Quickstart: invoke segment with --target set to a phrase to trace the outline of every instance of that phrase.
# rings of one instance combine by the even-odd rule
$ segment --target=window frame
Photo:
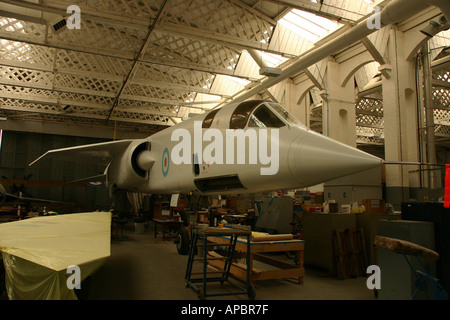
[[[264,106],[269,109],[269,111],[273,113],[281,122],[285,124],[285,125],[279,128],[286,126],[292,126],[286,119],[282,118],[280,114],[275,110],[271,107],[271,101],[261,100],[256,100],[254,101],[247,101],[240,104],[236,107],[232,114],[230,118],[230,122],[229,127],[231,129],[243,129],[249,126],[250,117],[261,107]]]

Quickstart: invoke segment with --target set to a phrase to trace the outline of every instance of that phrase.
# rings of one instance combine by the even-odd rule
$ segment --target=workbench
[[[249,259],[250,277],[250,282],[261,280],[291,278],[297,279],[299,284],[303,284],[303,280],[305,275],[304,262],[304,240],[281,240],[277,241],[266,241],[250,242],[250,255]],[[262,254],[271,252],[296,252],[297,259],[296,264],[289,263],[274,259]],[[241,280],[246,280],[247,272],[247,266],[240,263],[233,263],[231,267],[230,274],[235,277]],[[236,250],[246,254],[248,246],[247,240],[240,238],[236,244]],[[229,243],[228,237],[212,237],[208,240],[218,245]],[[254,266],[254,259],[275,268],[268,270],[259,269]],[[219,267],[223,267],[223,262],[219,261],[211,261],[211,264]]]
[[[162,225],[162,240],[165,241],[166,239],[166,231],[169,229],[178,229],[183,225],[183,221],[181,221],[173,219],[153,219],[154,225],[155,223],[154,229],[154,233],[155,239],[157,236],[157,226],[158,224]]]

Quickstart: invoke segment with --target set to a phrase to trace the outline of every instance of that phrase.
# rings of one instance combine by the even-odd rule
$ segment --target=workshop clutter
[[[357,214],[359,213],[382,214],[388,214],[393,213],[393,209],[392,205],[388,204],[387,205],[383,199],[363,199],[362,203],[354,202],[350,204],[340,204],[333,200],[328,200],[320,204],[309,204],[311,203],[304,204],[300,204],[302,211],[306,212],[327,213],[353,213]]]

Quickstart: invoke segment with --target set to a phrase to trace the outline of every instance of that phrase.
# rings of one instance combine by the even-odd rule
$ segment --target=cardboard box
[[[378,214],[386,214],[386,208],[385,201],[382,199],[363,199],[363,205],[365,208],[365,213]]]

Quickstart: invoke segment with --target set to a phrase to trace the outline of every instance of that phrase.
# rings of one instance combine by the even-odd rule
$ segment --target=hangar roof
[[[125,128],[151,133],[180,122],[194,114],[223,106],[251,88],[255,88],[267,78],[274,76],[259,73],[262,65],[282,70],[309,50],[333,38],[342,30],[350,28],[367,15],[372,0],[107,0],[0,0],[0,118]],[[361,90],[377,73],[378,63],[365,65],[356,76]],[[261,89],[260,95],[275,98],[270,90]],[[68,21],[61,29],[54,30],[60,21]],[[386,1],[377,1],[381,7]]]

